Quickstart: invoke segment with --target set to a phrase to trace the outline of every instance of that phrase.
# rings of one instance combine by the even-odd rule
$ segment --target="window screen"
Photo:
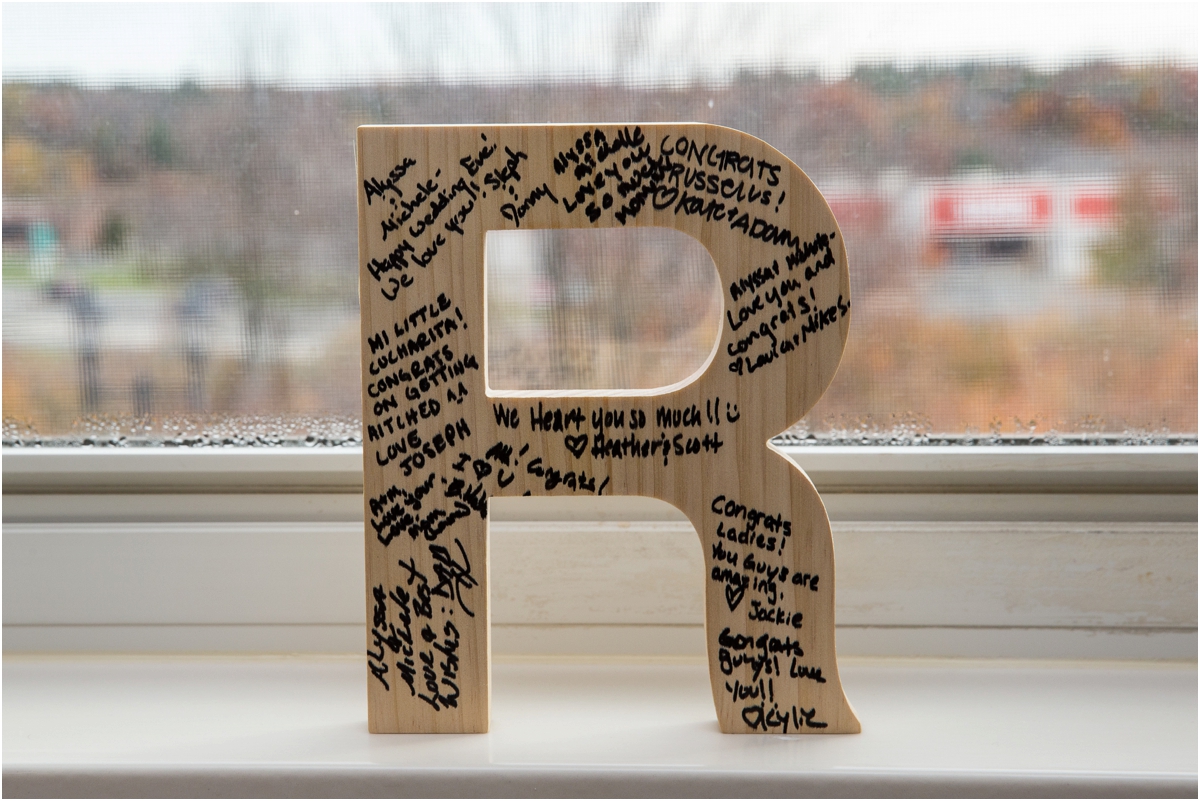
[[[3,406],[5,443],[234,444],[351,443],[361,438],[353,129],[360,124],[699,121],[731,126],[769,141],[805,170],[827,197],[847,240],[855,307],[847,352],[833,386],[791,436],[815,442],[1194,441],[1197,415],[1197,150],[1196,13],[1193,6],[688,6],[9,5],[3,9]],[[684,379],[706,359],[716,335],[712,274],[701,258],[651,240],[538,234],[489,249],[489,380],[494,390],[654,387]],[[695,324],[686,330],[628,321],[677,319],[629,314],[637,306],[685,308]],[[599,347],[576,347],[580,325],[607,331]]]

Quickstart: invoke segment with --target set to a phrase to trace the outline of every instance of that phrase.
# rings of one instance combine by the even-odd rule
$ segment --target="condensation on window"
[[[855,309],[843,364],[824,398],[786,437],[796,443],[1194,442],[1197,425],[1197,76],[1194,50],[1175,56],[1029,54],[1020,38],[924,62],[849,48],[835,65],[796,38],[755,39],[752,30],[835,32],[839,13],[783,6],[583,7],[494,6],[469,18],[463,7],[374,7],[374,68],[326,11],[327,37],[300,36],[312,26],[288,7],[183,9],[192,23],[174,26],[164,8],[129,30],[140,37],[157,28],[197,37],[173,73],[132,72],[109,48],[110,74],[92,32],[130,10],[100,6],[87,26],[63,18],[58,30],[36,23],[36,8],[6,9],[3,117],[3,435],[5,444],[352,444],[361,440],[354,129],[362,124],[696,121],[736,127],[773,144],[811,176],[830,204],[846,239]],[[720,307],[703,263],[648,241],[614,256],[599,245],[565,245],[544,237],[489,261],[489,378],[491,389],[646,389],[686,379],[709,356]],[[45,59],[83,53],[74,72]],[[606,333],[584,349],[577,334],[584,326]]]

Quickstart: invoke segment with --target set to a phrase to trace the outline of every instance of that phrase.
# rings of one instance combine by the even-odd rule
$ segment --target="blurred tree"
[[[5,139],[3,146],[3,186],[4,194],[24,195],[35,194],[41,189],[45,179],[45,156],[38,142],[30,139],[13,137]]]
[[[134,177],[135,171],[123,134],[110,120],[102,119],[93,131],[90,151],[100,177],[107,181],[128,181]]]
[[[128,224],[124,216],[117,212],[110,211],[106,215],[98,231],[96,244],[97,248],[106,253],[114,253],[124,249],[128,233]]]
[[[170,128],[163,120],[157,118],[148,129],[144,137],[143,146],[150,161],[156,166],[169,169],[176,166],[179,156],[179,151]]]
[[[1120,193],[1117,230],[1113,236],[1093,251],[1094,262],[1098,278],[1104,283],[1129,286],[1143,286],[1159,284],[1166,278],[1166,267],[1159,247],[1158,214],[1153,193],[1145,176],[1135,174],[1126,181]]]

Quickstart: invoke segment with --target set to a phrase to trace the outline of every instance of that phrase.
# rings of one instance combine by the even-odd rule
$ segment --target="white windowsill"
[[[4,785],[8,795],[411,796],[885,796],[1092,796],[1195,795],[1197,790],[1196,677],[1195,664],[966,662],[895,660],[842,661],[842,678],[864,726],[862,735],[721,735],[716,726],[705,666],[701,661],[516,661],[495,665],[491,732],[484,735],[369,735],[365,726],[365,673],[358,658],[81,658],[5,658]]]

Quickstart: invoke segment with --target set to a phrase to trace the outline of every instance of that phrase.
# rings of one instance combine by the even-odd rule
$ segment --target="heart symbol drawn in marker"
[[[565,445],[575,458],[579,458],[587,448],[589,437],[586,433],[577,436],[567,435],[564,438]]]
[[[725,587],[725,597],[728,605],[731,612],[735,610],[742,600],[744,596],[746,588],[745,584],[737,585],[727,583]]]

